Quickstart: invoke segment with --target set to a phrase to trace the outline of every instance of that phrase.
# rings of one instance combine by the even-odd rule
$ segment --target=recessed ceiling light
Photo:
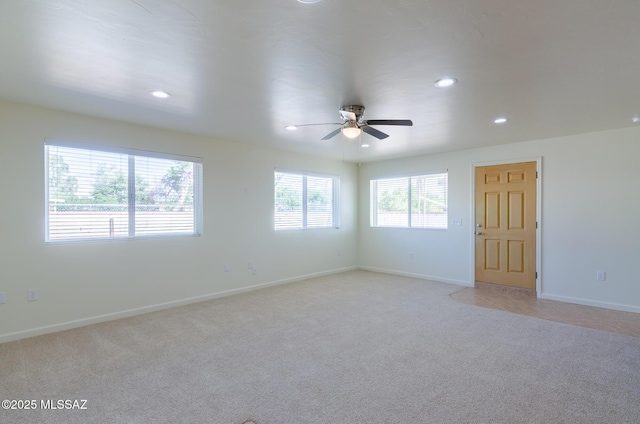
[[[293,125],[288,125],[290,126],[286,126],[285,129],[292,131],[297,130],[298,128],[297,126]]]
[[[632,118],[632,121],[635,123],[640,123],[640,116],[636,116]]]
[[[320,2],[320,0],[298,0],[298,2],[305,4],[312,4]]]
[[[434,86],[438,88],[442,88],[449,87],[457,83],[457,79],[455,78],[448,77],[444,78],[441,78],[434,82]]]
[[[502,124],[506,123],[509,119],[509,118],[504,117],[500,117],[493,120],[495,121],[492,121],[496,124]]]
[[[170,97],[171,95],[168,93],[164,91],[158,90],[156,90],[151,92],[151,94],[155,97],[165,99]]]
[[[368,142],[364,141],[363,141],[360,146],[363,148],[367,148],[371,146],[370,145]]]

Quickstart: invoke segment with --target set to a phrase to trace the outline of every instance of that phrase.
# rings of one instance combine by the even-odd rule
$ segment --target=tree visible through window
[[[447,212],[448,180],[447,172],[398,178],[376,179],[370,181],[371,209],[371,227],[406,227],[429,228],[447,228],[448,224]]]
[[[337,227],[337,193],[339,178],[332,176],[327,176],[289,171],[282,171],[276,170],[274,177],[274,205],[275,230]]]
[[[201,163],[199,159],[157,154],[137,151],[114,152],[46,144],[47,166],[47,241],[62,240],[125,237],[173,234],[199,234],[201,218]]]

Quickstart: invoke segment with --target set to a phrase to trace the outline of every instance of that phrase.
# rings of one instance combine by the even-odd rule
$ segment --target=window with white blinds
[[[123,149],[104,150],[72,146],[47,142],[45,146],[46,170],[46,241],[117,238],[166,235],[197,235],[201,234],[202,210],[202,159],[174,155]]]
[[[339,185],[339,178],[335,176],[283,170],[276,170],[274,176],[274,194],[275,200],[274,204],[275,230],[326,228],[338,227],[337,198],[337,193]]]
[[[429,174],[395,178],[374,179],[370,181],[371,209],[371,227],[429,228],[446,229],[448,225],[447,208],[448,186],[448,172],[440,172]]]

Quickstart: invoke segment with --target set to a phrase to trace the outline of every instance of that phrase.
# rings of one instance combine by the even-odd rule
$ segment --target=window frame
[[[200,157],[122,147],[96,145],[85,143],[45,139],[44,145],[45,215],[45,243],[66,243],[121,240],[148,238],[184,237],[202,236],[203,231],[203,159]],[[50,207],[49,190],[50,186],[49,175],[49,146],[84,150],[90,152],[121,154],[128,156],[127,205],[128,221],[128,235],[111,237],[94,237],[50,238]],[[135,235],[135,183],[136,179],[135,168],[135,161],[136,157],[159,159],[194,163],[193,188],[193,232],[172,233],[174,232],[151,234]]]
[[[285,231],[314,230],[336,229],[340,229],[340,208],[339,204],[340,192],[340,176],[335,174],[322,173],[311,171],[305,171],[282,168],[274,168],[273,198],[274,202],[273,209],[274,213],[273,220],[273,227],[276,232]],[[278,228],[276,218],[276,197],[275,188],[276,178],[275,180],[276,173],[281,173],[285,174],[303,176],[302,199],[302,227],[292,227]],[[312,177],[332,179],[332,209],[331,213],[332,219],[332,225],[326,226],[308,226],[308,209],[307,186],[307,177]]]
[[[448,215],[449,184],[448,177],[448,168],[441,170],[433,170],[408,174],[384,176],[372,178],[369,181],[370,209],[370,228],[376,228],[406,229],[425,230],[446,230],[449,228]],[[412,179],[422,177],[431,176],[433,175],[442,175],[446,176],[446,190],[445,194],[446,200],[446,211],[447,215],[444,226],[416,226],[412,225]],[[393,180],[395,179],[406,179],[407,195],[407,225],[378,225],[378,210],[377,187],[377,182],[381,180]]]

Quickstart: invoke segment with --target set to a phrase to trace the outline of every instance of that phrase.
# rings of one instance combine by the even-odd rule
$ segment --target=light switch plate
[[[33,301],[37,301],[38,299],[38,290],[36,289],[29,289],[27,295],[27,301],[31,302]]]
[[[5,304],[6,302],[6,292],[0,292],[0,304]]]
[[[461,226],[462,224],[462,219],[458,218],[454,218],[452,221],[452,225],[457,226]]]

